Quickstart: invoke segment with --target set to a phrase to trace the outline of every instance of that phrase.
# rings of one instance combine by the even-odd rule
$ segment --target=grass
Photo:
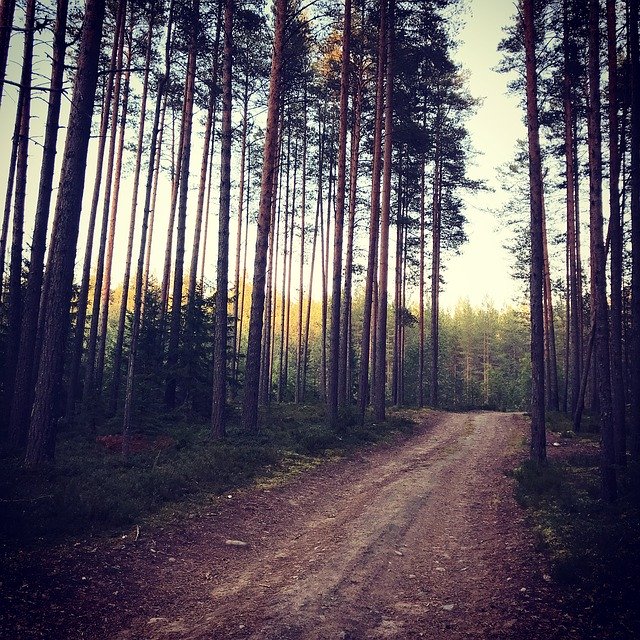
[[[550,557],[553,569],[552,577],[565,587],[568,600],[574,610],[584,611],[590,616],[597,636],[611,638],[640,637],[640,612],[637,606],[637,595],[640,591],[640,503],[636,489],[638,477],[634,470],[620,473],[620,500],[613,506],[600,501],[599,448],[595,435],[579,435],[579,443],[556,462],[550,462],[541,468],[527,462],[515,470],[517,499],[527,510],[541,546]],[[566,426],[558,416],[552,416],[551,429],[563,434]]]
[[[401,432],[410,432],[414,422],[404,414],[391,414],[386,423],[357,426],[351,416],[344,415],[341,429],[333,430],[326,425],[323,406],[312,406],[276,405],[262,416],[262,429],[256,434],[250,434],[239,428],[237,416],[232,412],[228,437],[222,442],[211,441],[207,424],[195,424],[176,414],[163,417],[154,424],[154,432],[172,438],[174,445],[164,450],[139,453],[126,459],[119,454],[108,452],[86,433],[70,432],[59,434],[55,465],[34,471],[25,469],[18,458],[0,460],[0,538],[9,546],[22,545],[42,539],[50,540],[70,535],[110,531],[133,524],[168,507],[178,511],[180,506],[253,484],[272,486],[286,481],[290,476],[318,465],[325,459],[344,455],[361,446],[386,440]]]

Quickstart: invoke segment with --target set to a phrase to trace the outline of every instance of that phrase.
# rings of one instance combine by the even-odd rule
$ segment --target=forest
[[[637,310],[632,292],[639,278],[632,248],[637,197],[637,108],[635,104],[634,5],[584,8],[581,3],[545,2],[535,9],[534,49],[527,49],[524,12],[505,30],[502,71],[517,71],[511,86],[527,109],[538,107],[537,123],[527,110],[530,142],[537,136],[540,152],[522,147],[501,174],[513,197],[499,215],[513,231],[514,276],[523,281],[523,298],[509,311],[465,306],[442,312],[438,298],[446,280],[446,259],[466,242],[464,194],[487,187],[467,176],[474,151],[466,124],[477,103],[466,88],[464,70],[455,61],[457,2],[335,5],[276,3],[273,15],[261,3],[146,2],[44,5],[6,1],[2,7],[1,92],[6,135],[7,185],[1,235],[2,443],[31,467],[53,460],[59,433],[120,434],[125,456],[130,436],[153,429],[153,416],[177,411],[195,423],[209,422],[212,438],[224,438],[229,421],[250,432],[259,429],[258,408],[275,403],[322,403],[331,428],[347,420],[364,423],[369,405],[376,420],[384,419],[386,405],[533,410],[536,424],[547,409],[569,413],[579,431],[583,408],[599,416],[611,469],[626,458],[626,407],[637,392]],[[537,219],[530,220],[526,165],[537,154],[540,158]],[[638,417],[631,411],[628,432],[635,460]],[[535,354],[528,349],[529,290],[535,341]],[[608,191],[608,210],[603,203],[603,183]]]
[[[221,494],[283,464],[349,451],[408,430],[413,410],[518,412],[526,414],[528,451],[534,469],[546,468],[548,425],[562,422],[564,434],[597,439],[599,499],[610,505],[636,494],[640,454],[640,73],[638,0],[518,0],[500,43],[500,67],[519,103],[527,137],[514,143],[513,161],[496,169],[509,201],[490,212],[511,235],[507,247],[522,294],[509,305],[441,305],[449,259],[465,250],[468,196],[491,190],[471,169],[484,151],[476,148],[468,125],[483,100],[470,92],[468,74],[456,56],[465,0],[119,0],[0,0],[0,178],[6,185],[0,232],[0,442],[3,536],[44,535],[137,522],[139,517],[202,490]]]

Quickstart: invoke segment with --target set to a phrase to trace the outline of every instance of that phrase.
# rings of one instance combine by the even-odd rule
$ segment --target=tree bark
[[[374,117],[374,129],[370,212],[368,253],[363,310],[363,321],[359,378],[359,404],[360,424],[364,423],[366,407],[369,400],[369,369],[370,355],[372,351],[371,338],[374,283],[376,279],[379,230],[380,198],[380,187],[382,156],[382,132],[384,105],[384,84],[386,73],[386,19],[385,0],[380,0],[380,19],[378,39],[378,56],[376,78],[376,99]]]
[[[439,403],[439,309],[440,275],[441,227],[441,198],[442,176],[442,158],[441,139],[443,126],[441,111],[439,107],[436,119],[436,141],[433,180],[432,231],[431,305],[431,369],[430,402],[431,406],[437,407]]]
[[[68,10],[68,0],[60,0],[57,5],[56,22],[54,28],[54,36],[49,100],[37,203],[36,209],[31,254],[22,321],[18,359],[10,420],[11,441],[21,447],[25,444],[28,429],[34,390],[36,332],[38,327],[38,312],[41,298],[47,230],[51,200],[58,134],[66,48],[66,29]]]
[[[135,371],[140,328],[146,290],[148,271],[145,265],[147,249],[147,236],[151,211],[152,199],[155,189],[157,174],[161,168],[156,157],[160,147],[162,127],[166,105],[165,94],[169,80],[172,21],[174,5],[172,0],[169,7],[169,16],[167,24],[167,30],[164,74],[160,76],[158,83],[155,110],[148,157],[149,161],[147,173],[142,221],[135,282],[134,305],[131,327],[131,336],[127,370],[123,416],[123,454],[128,456],[133,415]]]
[[[338,384],[340,361],[340,317],[342,277],[342,261],[344,226],[344,213],[346,182],[346,155],[350,62],[351,12],[351,0],[345,0],[343,24],[339,119],[338,154],[333,257],[333,268],[331,304],[330,347],[327,404],[327,415],[330,426],[338,427]]]
[[[110,412],[115,413],[120,385],[126,315],[128,303],[136,219],[141,169],[148,95],[150,67],[151,67],[152,42],[154,26],[154,9],[152,5],[148,28],[148,35],[146,43],[145,63],[138,132],[130,214],[126,256],[119,312],[116,340],[113,357],[113,365],[112,380],[110,392]]]
[[[356,205],[361,126],[363,71],[362,64],[359,64],[359,76],[356,81],[355,94],[353,100],[353,128],[351,132],[350,147],[349,188],[347,237],[347,243],[345,255],[344,293],[342,300],[340,341],[340,360],[338,386],[340,404],[345,405],[351,402],[351,379],[348,373],[349,368],[352,289],[353,271],[353,258]]]
[[[28,0],[25,10],[25,32],[19,104],[21,108],[17,115],[20,121],[17,150],[14,205],[12,231],[12,238],[9,277],[7,322],[7,346],[4,365],[4,401],[3,422],[8,419],[12,402],[17,365],[23,307],[22,284],[22,246],[23,242],[28,160],[31,107],[31,89],[33,61],[35,11],[35,0]],[[11,441],[16,446],[22,442]],[[4,260],[4,255],[0,258]]]
[[[302,372],[303,366],[302,362],[304,353],[303,346],[303,319],[304,297],[304,270],[305,252],[306,196],[308,142],[307,121],[308,113],[307,86],[305,81],[304,89],[303,108],[302,173],[300,235],[300,261],[298,295],[298,323],[296,369],[295,391],[294,400],[296,404],[302,402]]]
[[[98,142],[96,170],[93,186],[93,191],[85,250],[82,277],[79,292],[68,385],[66,414],[67,420],[71,419],[79,392],[79,380],[85,333],[85,328],[88,305],[92,256],[96,221],[102,178],[104,157],[114,86],[116,68],[125,14],[125,3],[120,3],[118,9],[109,69],[105,90]]]
[[[638,0],[629,0],[629,45],[631,88],[631,107],[630,120],[631,124],[630,151],[631,197],[630,201],[632,236],[631,240],[632,248],[631,319],[631,346],[630,350],[631,372],[631,412],[629,425],[630,431],[630,447],[631,459],[635,462],[640,462],[640,368],[638,364],[640,360],[640,62],[638,28],[639,6]]]
[[[15,0],[3,0],[0,4],[0,106],[4,92],[4,86],[10,41],[11,33],[13,26],[13,20],[15,9]]]
[[[608,502],[615,501],[617,491],[616,482],[614,438],[612,422],[608,313],[606,295],[606,261],[603,236],[602,193],[602,155],[601,150],[600,67],[599,63],[600,43],[599,24],[600,4],[599,0],[589,0],[589,44],[588,67],[589,89],[588,122],[588,142],[590,177],[590,227],[591,277],[593,284],[593,297],[594,319],[596,328],[594,373],[597,379],[600,414],[601,444],[601,478],[603,498]]]
[[[539,135],[539,125],[537,95],[537,74],[535,50],[534,4],[533,0],[523,0],[524,16],[526,80],[527,108],[531,218],[531,258],[530,291],[532,390],[531,401],[531,438],[530,447],[531,459],[538,464],[546,461],[544,382],[544,332],[543,309],[543,278],[544,274],[543,253],[543,193],[542,168]]]
[[[36,465],[54,457],[56,431],[52,418],[55,391],[58,383],[59,364],[65,347],[69,321],[69,310],[78,231],[84,185],[87,154],[97,81],[99,53],[105,7],[105,0],[87,0],[71,104],[70,124],[64,150],[46,277],[44,306],[47,310],[37,384],[25,459],[28,466]]]
[[[212,412],[212,433],[217,439],[225,436],[225,415],[227,364],[228,274],[229,228],[231,177],[232,113],[232,57],[233,41],[232,36],[233,14],[233,0],[224,0],[224,40],[223,63],[222,115],[220,195],[216,300],[215,321],[214,366]]]
[[[249,93],[248,88],[249,75],[247,69],[245,73],[244,85],[242,127],[241,137],[240,166],[237,225],[237,231],[235,257],[232,338],[232,352],[231,356],[232,376],[234,383],[237,382],[238,361],[240,346],[238,336],[238,327],[240,323],[239,313],[240,305],[240,266],[241,260],[244,207],[245,181],[247,154],[248,114]],[[245,245],[246,247],[248,226],[245,230]],[[231,392],[235,397],[235,384]]]
[[[219,0],[214,45],[214,54],[212,66],[212,80],[207,111],[198,193],[194,234],[194,242],[189,272],[187,300],[188,304],[187,313],[187,327],[191,324],[196,289],[198,262],[199,258],[204,206],[205,188],[207,181],[207,168],[213,161],[213,154],[209,157],[214,145],[217,98],[217,86],[219,66],[219,47],[222,17],[222,0]],[[210,169],[209,188],[208,194],[210,199],[211,177]],[[187,335],[191,335],[190,329],[187,329]],[[206,230],[204,235],[206,239]]]
[[[91,319],[87,348],[83,395],[83,406],[86,412],[96,399],[96,354],[97,350],[102,288],[105,272],[106,251],[109,228],[110,207],[114,173],[115,154],[117,142],[118,120],[122,82],[122,75],[124,44],[124,31],[126,12],[126,1],[119,27],[119,40],[114,82],[113,101],[111,113],[110,138],[108,154],[101,229],[96,268]]]
[[[274,48],[272,56],[265,140],[257,234],[247,356],[242,422],[246,429],[255,431],[258,426],[258,388],[260,376],[260,358],[264,305],[265,272],[269,234],[274,174],[278,144],[278,128],[283,44],[284,40],[284,30],[287,4],[285,0],[276,0]]]
[[[545,324],[545,338],[548,354],[546,371],[547,375],[548,406],[551,411],[560,411],[559,399],[558,376],[557,355],[553,306],[548,248],[546,213],[543,200],[543,258],[544,270],[543,293]]]
[[[376,376],[374,382],[373,402],[375,420],[380,421],[385,421],[386,387],[387,302],[388,260],[390,205],[392,166],[393,119],[393,52],[394,40],[393,36],[395,0],[389,0],[387,8],[388,12],[386,34],[387,62],[386,69],[384,143],[384,156],[380,224],[380,241],[377,326],[375,348],[377,353],[376,358]]]
[[[566,185],[566,200],[567,236],[569,271],[569,291],[568,302],[570,309],[570,325],[569,329],[570,337],[570,365],[567,372],[569,400],[568,405],[571,415],[575,415],[581,377],[581,326],[580,319],[582,311],[579,299],[576,230],[576,224],[575,163],[573,134],[574,116],[572,93],[572,77],[570,72],[569,43],[568,0],[563,0],[563,43],[564,59],[563,84],[564,142]]]
[[[132,28],[128,36],[129,40],[128,44],[127,67],[125,73],[121,116],[120,121],[115,164],[114,186],[111,201],[111,209],[109,217],[109,227],[100,305],[100,322],[96,366],[96,377],[95,386],[97,393],[101,394],[104,375],[104,367],[111,289],[111,278],[115,237],[118,210],[124,148],[124,142],[127,120],[130,84],[131,52],[131,41],[133,37]]]
[[[606,0],[607,26],[607,50],[609,78],[608,101],[610,177],[609,182],[609,230],[611,246],[611,357],[612,427],[614,436],[615,462],[623,467],[626,463],[625,400],[622,345],[623,335],[622,290],[623,238],[621,221],[619,180],[620,174],[620,163],[618,105],[618,95],[617,86],[618,82],[616,9],[615,0]]]
[[[179,359],[179,340],[181,328],[184,259],[186,236],[186,224],[193,110],[195,91],[195,79],[198,42],[199,18],[199,0],[194,0],[192,7],[190,40],[182,126],[180,174],[179,179],[179,201],[177,210],[176,249],[168,344],[167,349],[167,362],[168,376],[165,391],[165,406],[171,410],[175,405],[176,397],[176,382],[175,372]],[[166,282],[168,287],[168,277]]]

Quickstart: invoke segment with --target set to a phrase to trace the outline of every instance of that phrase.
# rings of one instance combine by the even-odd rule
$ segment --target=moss
[[[168,436],[172,445],[164,449],[138,453],[126,459],[117,453],[110,453],[91,436],[75,431],[60,434],[55,465],[32,471],[23,469],[18,459],[5,459],[0,467],[0,536],[10,545],[23,544],[38,538],[102,531],[133,524],[168,506],[171,512],[179,511],[181,503],[201,500],[256,483],[260,486],[273,486],[285,482],[291,477],[321,464],[324,460],[346,455],[358,447],[384,441],[402,432],[411,432],[415,415],[391,412],[386,423],[355,425],[352,414],[343,416],[346,421],[337,429],[330,429],[326,424],[323,405],[284,405],[273,406],[261,416],[261,430],[256,433],[248,433],[240,427],[238,413],[231,408],[228,436],[224,441],[211,440],[208,424],[196,424],[178,416],[160,416],[148,434]]]
[[[582,439],[578,452],[564,457],[558,462],[551,462],[539,468],[527,461],[513,472],[516,479],[516,498],[526,508],[540,546],[550,558],[553,570],[552,577],[566,588],[566,596],[570,607],[585,608],[585,602],[598,603],[589,610],[594,617],[593,624],[601,626],[608,630],[606,637],[638,637],[629,633],[630,628],[640,635],[640,613],[634,605],[640,586],[640,512],[636,498],[629,489],[632,485],[629,475],[626,479],[622,476],[620,501],[615,505],[607,505],[599,499],[599,488],[598,448],[594,440]]]

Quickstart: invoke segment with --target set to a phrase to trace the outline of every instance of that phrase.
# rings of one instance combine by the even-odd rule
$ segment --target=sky
[[[462,17],[465,23],[460,33],[460,43],[455,56],[467,74],[471,94],[483,101],[468,124],[473,146],[477,152],[470,170],[471,177],[485,181],[491,190],[465,196],[465,212],[468,222],[466,229],[469,240],[461,249],[460,254],[446,256],[445,284],[442,292],[441,305],[446,308],[453,308],[459,300],[466,298],[475,306],[490,301],[500,308],[513,302],[519,290],[510,277],[509,255],[504,247],[506,236],[494,214],[507,197],[496,178],[496,169],[512,158],[517,139],[525,136],[522,114],[516,97],[507,95],[508,77],[493,70],[501,59],[496,47],[503,36],[503,27],[510,22],[515,9],[514,0],[466,0],[467,11]],[[3,99],[0,115],[0,185],[6,185],[7,160],[15,110],[15,90],[9,89]],[[118,283],[122,277],[130,201],[130,177],[123,179],[120,208],[112,283]],[[30,238],[41,154],[41,147],[34,146],[29,161],[29,180],[26,219],[26,238]],[[86,176],[84,206],[78,246],[77,273],[80,268],[85,244],[87,218],[94,176],[95,139],[90,147],[88,172]],[[41,142],[46,110],[45,101],[41,97],[33,104],[32,133],[37,146]],[[157,273],[161,269],[166,224],[160,211],[152,254]],[[197,190],[197,174],[199,170],[201,142],[196,138],[192,147],[192,162],[189,200],[195,201]],[[21,43],[15,40],[8,72],[11,79],[18,80]],[[209,233],[209,247],[215,247],[217,198],[215,182]],[[216,250],[209,250],[207,258],[208,273],[213,274]],[[48,45],[44,44],[35,53],[46,60]],[[232,201],[231,234],[235,229],[235,197]],[[63,104],[62,122],[66,121],[67,110]],[[133,118],[128,125],[132,130],[138,124]],[[186,266],[190,258],[190,247],[187,247]],[[160,203],[168,201],[168,197],[160,196]],[[188,221],[193,225],[193,208]],[[188,223],[188,239],[192,232]],[[255,236],[248,240],[253,246]],[[37,84],[47,84],[41,78]],[[165,133],[170,136],[170,126]]]
[[[486,298],[499,307],[507,305],[517,298],[518,290],[510,275],[510,256],[504,248],[507,236],[493,212],[506,200],[506,193],[500,188],[496,168],[512,159],[517,139],[526,137],[522,111],[515,96],[506,94],[509,76],[494,71],[502,55],[496,50],[503,35],[503,27],[509,23],[516,10],[513,0],[471,0],[469,13],[465,16],[466,24],[460,35],[461,43],[457,52],[457,60],[469,73],[469,88],[472,95],[484,101],[467,124],[474,147],[479,154],[470,170],[472,178],[484,180],[494,190],[470,195],[465,198],[465,214],[469,221],[466,229],[469,240],[459,255],[446,258],[445,286],[442,295],[443,306],[452,308],[460,298],[468,298],[473,305],[481,305]]]

